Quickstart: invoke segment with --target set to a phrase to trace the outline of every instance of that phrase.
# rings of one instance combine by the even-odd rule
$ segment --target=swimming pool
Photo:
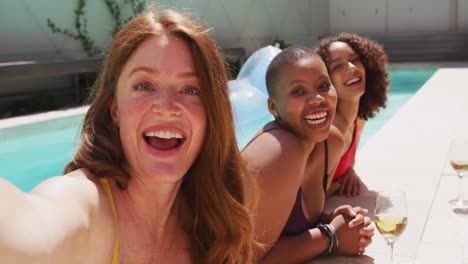
[[[75,145],[78,140],[78,135],[85,108],[81,108],[72,114],[21,125],[5,126],[5,120],[0,120],[0,177],[11,181],[24,191],[30,191],[39,183],[49,177],[62,174],[63,167],[69,162],[73,155]],[[399,69],[390,71],[391,83],[391,90],[388,98],[387,107],[374,118],[368,121],[361,137],[360,148],[403,106],[430,77],[435,72],[435,68],[429,69]],[[272,119],[271,116],[265,116],[254,125],[244,128],[248,133],[240,134],[238,140],[242,147],[248,139],[246,135],[252,133],[265,122]]]
[[[364,128],[360,139],[359,148],[362,148],[368,140],[374,136],[380,128],[396,114],[399,110],[422,86],[434,73],[437,68],[430,65],[422,67],[422,66],[413,67],[415,66],[410,66],[390,67],[389,76],[390,74],[390,91],[388,95],[388,99],[386,108],[382,109],[376,116],[367,122]]]
[[[57,175],[61,175],[65,164],[71,160],[74,151],[74,147],[79,135],[80,127],[83,117],[83,112],[87,109],[78,109],[78,111],[74,110],[69,114],[55,118],[0,129],[0,177],[5,178],[15,184],[24,191],[30,191],[39,183],[45,179]]]

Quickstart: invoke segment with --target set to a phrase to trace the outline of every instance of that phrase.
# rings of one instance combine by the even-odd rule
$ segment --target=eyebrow
[[[150,67],[142,66],[134,68],[128,75],[129,77],[131,76],[135,73],[139,71],[141,71],[153,74],[158,74],[161,72],[157,70]],[[198,77],[198,74],[195,72],[185,72],[180,74],[177,76],[184,78]]]
[[[339,57],[335,59],[330,61],[329,65],[330,63],[330,65],[342,59],[343,58]],[[355,52],[353,52],[349,57],[357,56],[359,55]]]
[[[301,79],[293,79],[295,80],[291,80],[288,84],[287,87],[292,86],[292,85],[300,83],[304,83],[305,81]],[[326,81],[330,80],[329,76],[325,74],[323,74],[319,76],[318,80],[326,80]]]
[[[287,85],[287,87],[291,86],[298,83],[302,83],[305,81],[301,79],[293,79],[295,80],[291,80]]]
[[[139,71],[143,71],[149,73],[158,73],[160,72],[149,67],[141,66],[139,67],[135,67],[137,68],[132,69],[128,76],[130,77],[131,76],[135,73]]]
[[[330,81],[330,79],[328,75],[324,74],[323,74],[319,77],[319,81],[320,80]]]

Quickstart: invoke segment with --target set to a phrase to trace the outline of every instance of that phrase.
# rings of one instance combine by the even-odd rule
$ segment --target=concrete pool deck
[[[457,63],[455,64],[443,64],[414,96],[358,153],[355,169],[369,190],[355,198],[331,197],[327,202],[328,210],[340,204],[360,205],[369,208],[371,216],[375,206],[375,191],[395,188],[405,191],[408,205],[408,226],[400,238],[395,244],[395,263],[459,263],[468,264],[468,208],[454,208],[447,202],[457,196],[459,183],[458,178],[448,163],[446,156],[449,148],[450,137],[455,133],[468,134],[468,63]],[[389,247],[376,229],[372,244],[368,247],[364,256],[356,257],[322,257],[309,263],[389,263]],[[463,185],[465,199],[468,199],[468,178]]]

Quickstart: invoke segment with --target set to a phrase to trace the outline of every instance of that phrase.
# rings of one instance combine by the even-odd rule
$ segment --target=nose
[[[348,65],[348,70],[352,70],[350,69],[355,70],[356,69],[356,65],[354,64],[350,61],[346,64]]]
[[[311,92],[308,98],[307,99],[307,103],[312,104],[319,104],[323,102],[325,98],[324,97],[321,93],[317,92]]]
[[[152,107],[152,112],[157,115],[162,116],[180,116],[181,112],[180,106],[178,105],[177,98],[177,94],[176,94],[169,89],[164,89],[157,94]]]

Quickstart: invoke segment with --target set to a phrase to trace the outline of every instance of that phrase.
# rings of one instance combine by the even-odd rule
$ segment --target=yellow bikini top
[[[110,187],[107,178],[100,178],[101,185],[102,185],[109,199],[110,203],[114,216],[115,223],[116,229],[116,238],[115,243],[113,256],[112,260],[112,264],[118,264],[118,249],[119,241],[118,222],[117,213],[115,205]]]

